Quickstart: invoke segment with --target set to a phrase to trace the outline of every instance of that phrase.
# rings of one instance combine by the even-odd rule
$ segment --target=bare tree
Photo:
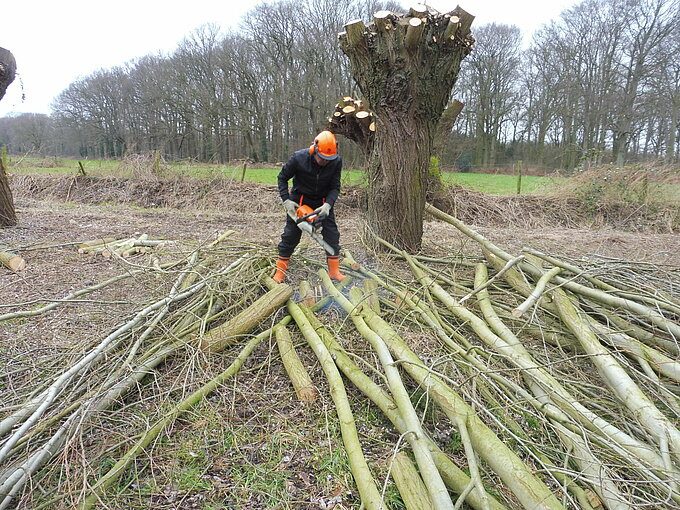
[[[377,11],[403,12],[394,2],[313,0],[283,0],[255,5],[235,31],[224,34],[215,26],[205,26],[188,35],[172,54],[147,56],[112,69],[100,70],[72,84],[54,101],[53,130],[41,131],[50,139],[38,140],[41,126],[22,117],[1,119],[0,140],[12,150],[38,147],[80,157],[117,157],[128,151],[161,151],[165,157],[221,161],[246,157],[264,161],[283,161],[294,150],[309,143],[310,137],[325,126],[328,115],[343,96],[368,97],[354,80],[336,38],[341,20],[361,19],[370,27]],[[534,164],[571,169],[613,159],[662,158],[674,162],[680,149],[677,62],[679,0],[583,0],[536,33],[529,49],[520,53],[520,35],[516,28],[495,24],[476,30],[476,50],[464,63],[454,95],[467,105],[454,129],[458,150],[442,151],[442,165],[451,164],[464,146],[466,161],[474,155],[477,165],[505,165],[518,158]],[[359,165],[365,158],[353,144],[343,144],[342,154]],[[411,50],[406,50],[404,73],[395,77],[410,86]],[[366,105],[377,113],[380,105]],[[375,44],[389,40],[381,36]]]
[[[518,105],[518,94],[516,90],[520,65],[520,55],[521,33],[517,26],[500,25],[494,23],[475,29],[476,46],[464,64],[462,73],[466,94],[467,114],[473,116],[477,143],[475,160],[478,165],[485,166],[494,165],[504,124],[509,120],[511,112]]]
[[[657,0],[647,0],[632,2],[621,0],[615,13],[618,18],[623,14],[631,22],[624,24],[626,29],[623,47],[623,57],[617,69],[621,79],[616,101],[617,107],[613,116],[612,128],[613,134],[613,153],[618,165],[622,166],[630,141],[644,82],[651,74],[653,70],[651,58],[656,48],[677,29],[680,22],[680,5],[679,1]]]

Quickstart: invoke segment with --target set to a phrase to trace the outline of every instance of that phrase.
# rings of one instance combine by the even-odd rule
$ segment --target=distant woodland
[[[102,69],[71,84],[54,99],[51,115],[25,114],[0,119],[0,143],[12,154],[34,153],[83,158],[118,158],[130,153],[157,151],[168,160],[187,159],[220,163],[241,159],[273,163],[285,160],[291,152],[308,144],[314,133],[323,128],[340,97],[347,95],[360,97],[336,38],[346,22],[362,17],[368,24],[377,10],[405,11],[394,2],[313,0],[284,0],[256,6],[241,19],[238,28],[222,31],[219,19],[188,34],[171,54],[148,55],[109,69]],[[620,164],[646,160],[677,164],[680,144],[680,0],[584,0],[532,34],[523,34],[518,27],[499,23],[471,27],[476,42],[472,53],[466,58],[451,97],[466,104],[449,137],[441,164],[461,170],[507,166],[519,160],[542,169],[570,169],[610,162]],[[341,150],[361,165],[361,153],[350,141],[341,141]],[[475,15],[473,3],[461,6]]]

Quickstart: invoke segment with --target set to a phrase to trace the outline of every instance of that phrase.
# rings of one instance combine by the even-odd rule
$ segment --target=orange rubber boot
[[[339,268],[340,262],[339,256],[333,256],[327,255],[327,261],[329,270],[328,271],[330,278],[337,281],[342,281],[347,277],[341,273]]]
[[[283,282],[285,278],[286,272],[287,267],[290,261],[290,257],[283,257],[279,256],[277,262],[276,271],[273,277],[274,281],[279,284]]]

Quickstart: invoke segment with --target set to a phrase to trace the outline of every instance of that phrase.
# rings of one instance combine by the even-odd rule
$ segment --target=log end
[[[8,266],[10,270],[16,271],[20,271],[26,269],[27,266],[27,262],[23,258],[19,256],[16,256],[11,258],[8,262]]]
[[[18,271],[23,270],[27,267],[27,263],[23,258],[15,253],[8,251],[4,251],[0,249],[0,267],[4,266],[13,271]]]
[[[303,402],[315,402],[319,397],[319,392],[317,388],[313,386],[305,386],[307,387],[300,388],[297,392],[298,399]]]

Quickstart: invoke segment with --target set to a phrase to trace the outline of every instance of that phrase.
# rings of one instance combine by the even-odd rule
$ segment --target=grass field
[[[455,173],[443,173],[443,180],[448,184],[455,184],[478,191],[497,194],[515,194],[517,191],[517,177],[513,175],[495,174]],[[522,176],[521,185],[521,192],[530,194],[544,192],[567,179],[563,177]]]
[[[473,190],[497,194],[516,194],[517,181],[514,175],[462,173],[444,172],[443,179],[446,183],[460,185]],[[78,161],[64,158],[16,158],[9,158],[8,165],[11,173],[17,175],[35,174],[52,175],[76,175],[79,171]],[[167,177],[184,175],[199,178],[225,177],[240,181],[243,174],[243,168],[239,167],[189,162],[161,163],[161,175]],[[83,167],[88,175],[105,176],[132,177],[150,173],[151,161],[83,160]],[[522,193],[541,193],[553,187],[564,178],[550,177],[522,176]],[[271,168],[246,168],[245,181],[266,184],[275,185],[279,167]],[[343,170],[343,185],[361,185],[365,182],[363,170]]]

